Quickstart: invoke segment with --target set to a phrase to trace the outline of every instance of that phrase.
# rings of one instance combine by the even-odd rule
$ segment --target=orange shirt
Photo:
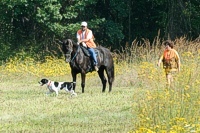
[[[163,63],[163,67],[166,69],[173,70],[171,69],[176,70],[178,66],[179,64],[180,66],[180,58],[176,50],[172,49],[170,50],[165,50],[163,54],[160,58],[161,61],[162,59]]]

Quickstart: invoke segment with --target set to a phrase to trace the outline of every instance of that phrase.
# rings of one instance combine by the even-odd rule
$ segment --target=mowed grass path
[[[48,96],[44,95],[47,90],[45,85],[41,87],[38,83],[39,78],[34,79],[33,77],[21,77],[23,78],[12,80],[15,78],[1,82],[0,91],[0,104],[1,102],[0,111],[0,132],[55,132],[78,133],[104,133],[108,132],[113,133],[117,133],[127,132],[131,129],[132,117],[131,106],[132,104],[134,88],[128,87],[113,87],[113,91],[110,93],[108,93],[108,85],[105,93],[101,93],[101,84],[98,78],[92,81],[86,81],[86,86],[84,95],[81,93],[80,80],[77,84],[76,91],[78,95],[77,97],[70,97],[70,94],[62,90],[56,98],[54,93]]]

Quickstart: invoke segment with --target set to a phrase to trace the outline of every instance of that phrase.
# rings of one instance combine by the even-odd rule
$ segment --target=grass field
[[[181,57],[181,72],[174,76],[174,82],[171,88],[167,89],[165,83],[165,77],[163,69],[156,66],[157,61],[164,48],[159,46],[159,40],[155,41],[155,45],[151,46],[145,41],[143,45],[138,46],[137,42],[133,42],[132,47],[124,49],[121,53],[114,54],[115,60],[115,79],[112,92],[108,94],[108,87],[105,93],[101,93],[101,82],[96,72],[87,74],[85,93],[81,94],[81,86],[80,75],[78,78],[76,91],[78,95],[77,97],[72,97],[62,90],[56,98],[54,93],[48,96],[44,95],[47,90],[45,86],[39,86],[38,81],[42,78],[48,78],[55,81],[71,81],[70,70],[69,65],[65,64],[63,59],[58,59],[50,57],[46,57],[46,61],[42,63],[34,60],[28,57],[22,60],[18,57],[13,58],[4,63],[0,67],[0,132],[39,132],[44,133],[48,132],[81,133],[172,133],[187,133],[192,132],[196,133],[200,132],[200,79],[200,43],[182,38],[176,41],[176,47]]]
[[[70,97],[70,94],[68,94],[63,91],[60,92],[58,97],[55,97],[55,93],[49,96],[45,96],[44,93],[48,90],[43,85],[42,87],[36,82],[40,80],[32,77],[26,77],[18,79],[11,77],[12,79],[4,81],[1,85],[0,93],[1,111],[0,115],[1,119],[0,124],[0,131],[3,132],[70,132],[74,133],[81,132],[127,132],[131,129],[132,117],[131,107],[133,99],[133,95],[134,89],[130,87],[114,87],[112,93],[101,93],[101,88],[98,84],[99,78],[96,84],[95,82],[86,85],[86,91],[83,95],[81,92],[80,84],[77,88],[78,97]]]

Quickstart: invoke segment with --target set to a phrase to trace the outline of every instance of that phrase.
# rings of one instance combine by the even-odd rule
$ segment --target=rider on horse
[[[78,44],[82,44],[83,46],[87,47],[88,50],[92,57],[94,61],[94,67],[97,72],[98,70],[97,64],[98,64],[96,56],[94,49],[95,47],[96,49],[96,45],[93,40],[94,37],[92,32],[91,30],[87,28],[87,24],[86,22],[82,22],[81,25],[81,29],[77,31],[77,38]]]

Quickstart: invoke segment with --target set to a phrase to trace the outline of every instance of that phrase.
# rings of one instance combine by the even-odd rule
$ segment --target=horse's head
[[[73,50],[73,41],[70,39],[65,39],[62,43],[62,48],[64,53],[65,59],[66,62],[70,62],[71,60],[71,54]]]

